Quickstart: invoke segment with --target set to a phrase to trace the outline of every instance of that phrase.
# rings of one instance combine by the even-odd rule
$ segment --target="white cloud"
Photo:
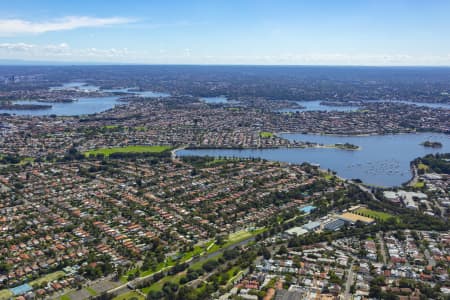
[[[46,60],[69,61],[121,61],[135,57],[135,52],[130,51],[126,48],[111,48],[107,49],[89,48],[72,48],[66,43],[41,45],[37,44],[15,43],[0,43],[0,59],[13,59]]]
[[[23,43],[0,43],[0,50],[3,49],[3,50],[12,51],[28,51],[33,48],[35,47],[35,45]]]
[[[35,22],[19,19],[0,19],[0,36],[6,37],[27,34],[40,34],[53,31],[59,31],[90,27],[101,27],[110,25],[123,24],[135,21],[132,19],[118,17],[104,18],[98,18],[83,16],[68,16],[63,18],[45,22]]]
[[[71,50],[68,44],[66,43],[61,43],[59,44],[54,45],[52,44],[43,46],[42,49],[51,53],[63,53]],[[37,47],[33,45],[35,49]]]
[[[437,66],[450,66],[450,54],[438,55],[425,55],[377,53],[371,54],[329,53],[287,53],[276,55],[223,55],[199,54],[191,48],[182,48],[175,52],[162,49],[136,51],[125,48],[98,48],[94,47],[84,48],[72,48],[68,43],[48,44],[43,45],[21,42],[17,43],[0,43],[0,59],[15,59],[72,62],[94,62],[117,63],[172,64],[227,64],[284,65],[361,65],[384,66],[432,65]]]

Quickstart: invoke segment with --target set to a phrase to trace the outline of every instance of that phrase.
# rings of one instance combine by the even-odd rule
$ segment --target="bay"
[[[119,97],[115,96],[109,97],[84,97],[80,98],[76,101],[68,103],[55,103],[32,101],[22,100],[18,101],[14,101],[14,104],[24,105],[26,104],[49,105],[53,106],[49,109],[13,110],[0,109],[0,113],[5,113],[19,115],[42,116],[48,115],[67,116],[84,115],[98,113],[113,108],[116,104],[121,104],[118,100]]]
[[[402,134],[394,135],[352,136],[337,136],[300,134],[290,133],[278,135],[291,140],[316,142],[323,144],[350,143],[360,146],[361,150],[354,151],[331,148],[286,148],[264,149],[206,149],[178,150],[177,155],[184,156],[189,155],[221,157],[240,157],[244,158],[255,157],[276,161],[299,164],[305,162],[319,164],[321,168],[335,170],[339,176],[350,179],[357,178],[368,184],[387,187],[398,186],[407,181],[411,178],[410,161],[416,158],[432,153],[442,153],[450,151],[450,136],[445,134],[433,133]],[[438,141],[443,144],[443,148],[426,148],[419,144],[427,140]]]

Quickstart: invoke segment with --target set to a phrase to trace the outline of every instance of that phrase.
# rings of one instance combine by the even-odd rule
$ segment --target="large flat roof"
[[[317,221],[312,221],[302,226],[303,228],[307,230],[311,230],[316,228],[320,226],[321,224],[321,222]]]
[[[289,229],[285,231],[287,233],[291,235],[295,235],[299,236],[304,234],[308,232],[308,231],[304,229],[301,227],[296,227]]]

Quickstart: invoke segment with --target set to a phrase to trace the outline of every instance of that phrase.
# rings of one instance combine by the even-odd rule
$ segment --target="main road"
[[[171,266],[164,268],[157,272],[141,277],[137,278],[130,282],[125,283],[112,289],[107,291],[107,293],[113,293],[117,295],[117,296],[131,291],[133,287],[137,286],[143,282],[147,279],[151,278],[155,275],[170,269],[173,267]],[[226,250],[245,245],[255,240],[255,237],[252,236],[244,240],[228,246],[211,253],[201,256],[197,258],[192,258],[185,262],[190,266],[195,263],[202,261],[206,261],[215,257],[221,254]]]

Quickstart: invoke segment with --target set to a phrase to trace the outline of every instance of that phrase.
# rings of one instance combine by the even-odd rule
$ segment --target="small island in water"
[[[344,150],[353,150],[351,151],[357,150],[361,150],[361,147],[353,144],[347,143],[324,144],[323,144],[311,142],[305,142],[304,144],[299,147],[300,148],[332,148]]]
[[[438,148],[442,148],[442,143],[433,141],[424,141],[424,142],[420,144],[425,147]]]
[[[334,146],[339,149],[348,150],[360,150],[360,147],[356,145],[349,143],[336,143]]]

